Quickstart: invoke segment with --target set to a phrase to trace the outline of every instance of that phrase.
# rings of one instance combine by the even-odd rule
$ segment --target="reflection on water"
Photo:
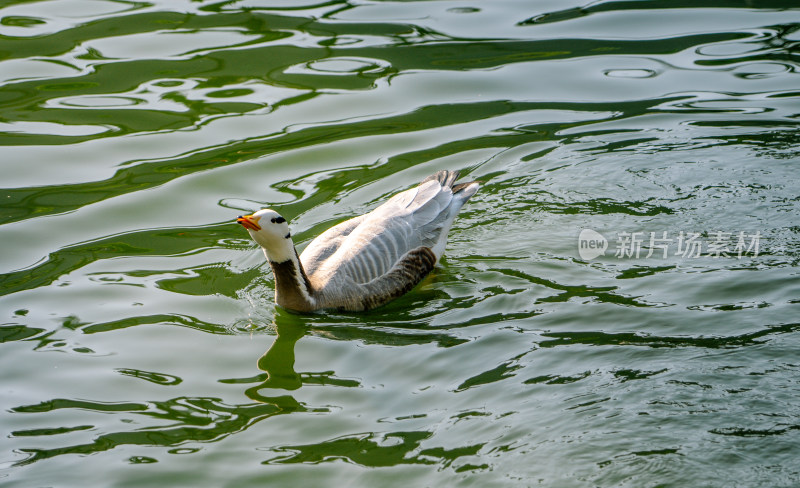
[[[51,449],[20,449],[29,457],[15,464],[24,465],[63,454],[89,454],[116,448],[122,445],[162,446],[167,447],[179,446],[188,441],[197,442],[213,442],[240,431],[255,423],[274,415],[308,411],[289,396],[273,397],[263,404],[241,405],[228,405],[215,398],[196,398],[180,397],[165,401],[150,402],[146,404],[105,404],[94,402],[56,399],[37,405],[20,406],[13,410],[17,413],[44,413],[62,409],[76,409],[98,413],[137,414],[150,419],[171,421],[172,426],[152,427],[131,431],[109,432],[97,436],[89,443]],[[16,436],[50,435],[95,428],[93,426],[81,426],[56,432],[36,432],[26,431],[11,433]]]
[[[63,0],[0,4],[0,243],[0,370],[3,426],[0,475],[7,486],[183,485],[346,484],[350,486],[691,485],[704,478],[710,486],[795,486],[800,481],[793,457],[798,440],[797,374],[800,232],[795,166],[798,157],[797,84],[800,13],[792,2],[602,2],[580,5],[504,0],[472,6],[451,1],[278,3],[258,1],[129,2]],[[276,308],[270,268],[232,217],[265,205],[281,208],[301,249],[316,235],[443,168],[459,170],[484,184],[455,222],[442,265],[411,293],[370,313],[298,315]],[[586,228],[608,237],[622,233],[761,233],[761,249],[745,256],[677,255],[580,258],[577,237]]]
[[[262,396],[259,392],[267,388],[274,389],[295,390],[304,385],[327,385],[345,387],[357,387],[361,385],[354,379],[341,379],[335,377],[333,371],[314,373],[303,373],[299,374],[294,370],[295,358],[295,344],[306,332],[303,327],[296,324],[288,323],[276,326],[276,335],[275,340],[269,349],[257,362],[258,368],[266,373],[257,377],[258,385],[247,389],[244,393],[251,399],[263,402],[269,402],[269,399]]]

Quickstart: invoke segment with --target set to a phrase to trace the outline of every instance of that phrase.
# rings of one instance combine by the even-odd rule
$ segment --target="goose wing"
[[[408,292],[422,280],[435,266],[436,258],[429,247],[419,247],[408,252],[401,257],[389,271],[367,283],[355,287],[343,289],[341,294],[332,300],[331,305],[347,311],[359,311],[371,309],[382,305]]]
[[[340,288],[352,283],[366,284],[387,274],[411,251],[423,247],[433,251],[434,263],[440,258],[446,239],[446,233],[462,204],[471,194],[465,198],[454,198],[452,184],[458,172],[440,172],[425,180],[418,186],[395,195],[385,203],[369,213],[339,241],[337,250],[327,255],[324,263],[320,263],[316,270],[323,286],[329,282]]]
[[[347,237],[369,214],[365,214],[340,223],[327,230],[318,236],[304,249],[299,258],[307,274],[310,275],[314,274],[320,266],[337,251],[338,251]]]

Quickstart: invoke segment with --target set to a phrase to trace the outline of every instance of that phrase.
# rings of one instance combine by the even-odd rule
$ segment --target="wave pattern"
[[[357,486],[563,484],[573,486],[690,485],[703,478],[711,486],[793,486],[800,482],[793,456],[800,432],[796,398],[800,238],[800,200],[797,193],[800,10],[789,1],[547,3],[506,0],[477,5],[441,0],[418,2],[116,1],[0,1],[0,243],[0,375],[4,390],[0,416],[9,433],[0,443],[0,476],[8,486],[163,485],[263,486],[264,481]],[[442,168],[459,169],[484,185],[456,220],[443,264],[409,295],[368,314],[292,314],[273,306],[273,280],[260,253],[232,220],[241,212],[272,205],[289,218],[300,248],[327,227],[374,207],[385,198]],[[608,240],[604,257],[582,259],[577,236],[590,228]],[[678,237],[696,232],[702,253],[680,254]],[[615,253],[634,232],[643,239],[637,256]],[[739,233],[761,239],[742,254],[732,250]],[[723,234],[727,252],[712,251]]]

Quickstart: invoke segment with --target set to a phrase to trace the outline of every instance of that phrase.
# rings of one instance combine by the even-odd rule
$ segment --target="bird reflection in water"
[[[259,384],[247,389],[245,393],[248,398],[259,402],[276,404],[277,397],[263,396],[262,390],[269,389],[279,389],[291,391],[299,389],[302,385],[330,385],[348,387],[357,387],[361,385],[358,381],[351,379],[336,378],[333,371],[297,373],[295,369],[295,346],[299,339],[308,333],[309,327],[298,323],[297,316],[287,312],[279,313],[275,317],[276,338],[265,353],[257,360],[257,367],[265,373],[258,376]],[[305,409],[302,405],[293,400],[297,408]],[[286,401],[280,401],[279,404],[285,406]]]

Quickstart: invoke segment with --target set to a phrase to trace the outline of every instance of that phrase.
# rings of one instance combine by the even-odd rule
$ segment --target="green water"
[[[53,0],[0,2],[0,442],[0,483],[3,487],[280,486],[421,487],[797,486],[800,482],[800,191],[800,10],[795,2],[535,1],[318,2]],[[444,261],[419,287],[388,306],[368,313],[298,315],[276,308],[270,267],[234,217],[267,205],[289,218],[300,250],[326,227],[366,211],[439,169],[456,169],[484,184],[455,221]],[[588,229],[606,240],[606,254],[591,258],[579,254],[579,235]],[[700,247],[686,253],[689,234]]]

